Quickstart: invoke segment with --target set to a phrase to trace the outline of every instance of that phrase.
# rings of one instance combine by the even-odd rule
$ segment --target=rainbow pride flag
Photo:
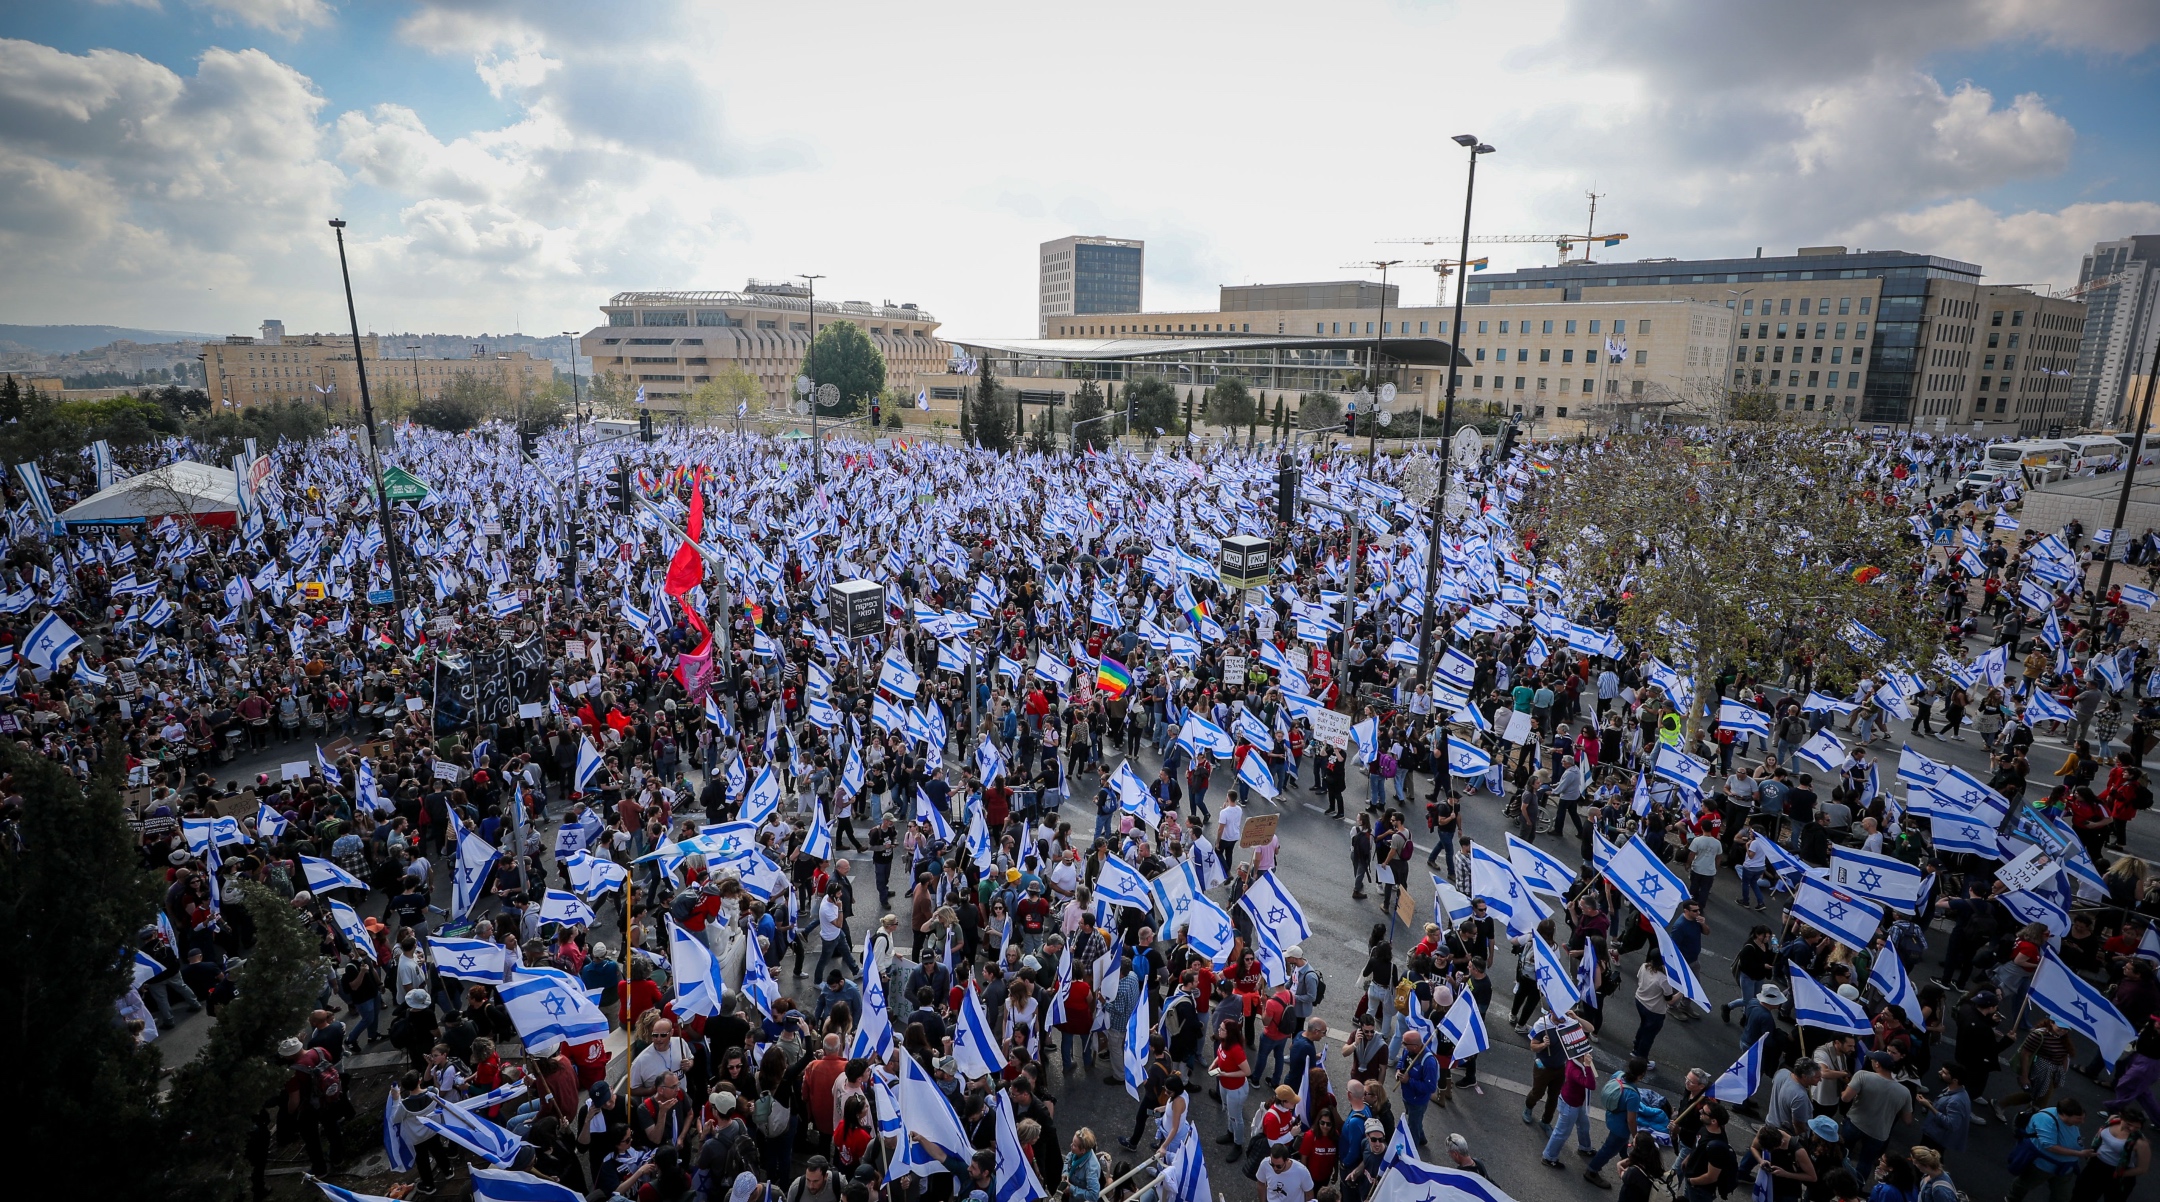
[[[1121,663],[1105,656],[1099,659],[1096,686],[1098,690],[1108,695],[1113,700],[1120,698],[1132,687],[1133,679],[1128,669]]]

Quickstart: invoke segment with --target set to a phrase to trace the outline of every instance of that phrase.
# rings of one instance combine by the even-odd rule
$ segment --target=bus
[[[2069,474],[2075,453],[2069,443],[2060,440],[2029,439],[1991,444],[1985,451],[1986,466],[2003,469],[2021,465],[2029,482],[2043,483],[2062,478]]]
[[[2156,449],[2160,449],[2160,434],[2149,433],[2144,435],[2138,449],[2138,462],[2141,466],[2155,463]],[[2130,432],[2116,433],[2112,437],[2125,448],[2129,448],[2134,442],[2139,440],[2139,436]]]
[[[2108,434],[2073,435],[2065,440],[2072,448],[2074,453],[2070,469],[2074,474],[2089,469],[2099,472],[2113,471],[2121,466],[2127,454],[2128,443]]]

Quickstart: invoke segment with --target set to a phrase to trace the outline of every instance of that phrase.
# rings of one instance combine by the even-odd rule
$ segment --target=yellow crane
[[[1609,233],[1601,235],[1595,233],[1595,214],[1598,200],[1605,195],[1588,191],[1589,211],[1585,232],[1579,234],[1491,235],[1471,237],[1468,242],[1481,245],[1542,243],[1556,246],[1560,265],[1592,262],[1587,249],[1593,244],[1612,247],[1629,238],[1628,233]],[[1380,240],[1383,244],[1449,245],[1459,241],[1456,235],[1429,236]],[[1585,248],[1581,258],[1571,257],[1577,246]]]

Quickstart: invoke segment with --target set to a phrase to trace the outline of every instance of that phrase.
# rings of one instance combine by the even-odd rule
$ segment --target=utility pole
[[[577,592],[579,497],[581,455],[585,432],[581,411],[577,368],[577,344],[575,331],[564,331],[563,335],[570,341],[573,393],[572,427],[574,431],[572,468],[568,494],[565,500],[564,527],[567,543],[565,608],[569,608]]]
[[[1419,625],[1417,686],[1421,689],[1428,687],[1433,664],[1432,635],[1439,564],[1442,557],[1439,544],[1445,512],[1445,498],[1453,475],[1452,454],[1453,411],[1459,377],[1456,368],[1462,338],[1463,312],[1468,266],[1458,270],[1442,421],[1440,464],[1430,512],[1427,553],[1427,571]],[[1458,260],[1466,260],[1478,156],[1495,151],[1473,135],[1457,135],[1453,140],[1470,151],[1461,247]]]
[[[2141,452],[2150,423],[2154,399],[2154,374],[2160,371],[2160,339],[2156,339],[2147,374],[2144,400],[2141,406],[2135,436],[2130,446],[2117,506],[2100,578],[2089,612],[2087,627],[2091,641],[2090,652],[2097,655],[2100,606],[2108,590]]]
[[[817,383],[812,377],[808,400],[813,429],[813,473],[815,482],[821,485],[824,481],[822,470],[822,444],[819,435],[819,425]],[[809,367],[817,333],[814,294],[815,279],[826,278],[821,274],[800,274],[807,284],[808,326],[809,335],[804,356],[805,378],[810,376]]]
[[[378,503],[378,512],[392,576],[393,609],[401,609],[406,596],[400,552],[391,509],[382,477],[377,437],[365,367],[365,363],[343,239],[344,219],[330,219],[329,224],[335,231],[353,344],[363,417],[367,428],[369,467]]]

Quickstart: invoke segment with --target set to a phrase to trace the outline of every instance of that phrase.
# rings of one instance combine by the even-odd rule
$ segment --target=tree
[[[1935,626],[1915,589],[1909,528],[1903,516],[1859,495],[1857,452],[1828,450],[1818,441],[1788,432],[1740,434],[1684,443],[1659,436],[1616,436],[1602,454],[1572,460],[1545,490],[1541,524],[1571,587],[1586,598],[1621,598],[1617,625],[1623,641],[1649,646],[1692,683],[1691,733],[1704,729],[1704,705],[1714,707],[1716,677],[1727,669],[1777,680],[1787,654],[1812,647],[1820,676],[1850,680],[1900,658],[1925,665],[1933,657]]]
[[[1076,447],[1083,446],[1092,449],[1100,449],[1108,446],[1112,440],[1111,420],[1094,420],[1104,417],[1106,412],[1103,394],[1093,380],[1083,382],[1072,398],[1069,428],[1073,431]]]
[[[1778,394],[1762,389],[1734,389],[1726,399],[1726,419],[1731,422],[1753,422],[1760,423],[1775,422],[1783,419],[1782,400]]]
[[[1342,420],[1342,405],[1339,397],[1327,392],[1307,392],[1301,396],[1297,413],[1297,427],[1302,430],[1321,430],[1340,425]]]
[[[739,413],[747,416],[763,407],[766,394],[762,385],[755,376],[736,363],[727,363],[709,380],[685,398],[685,412],[691,419],[700,421],[718,419],[724,422],[735,419]]]
[[[1126,402],[1135,428],[1145,438],[1151,440],[1163,434],[1177,434],[1183,432],[1177,417],[1177,396],[1173,387],[1160,377],[1147,377],[1127,385]]]
[[[1223,429],[1232,430],[1250,425],[1256,405],[1250,393],[1241,381],[1234,379],[1225,379],[1208,389],[1203,408],[1209,423]]]
[[[1013,413],[1002,401],[999,388],[994,379],[988,358],[980,361],[979,376],[975,397],[971,405],[972,429],[976,444],[987,450],[1003,453],[1013,449],[1018,433]]]
[[[413,409],[412,418],[415,423],[437,430],[454,433],[470,429],[507,410],[507,397],[499,380],[470,371],[463,371],[453,374],[449,381],[435,396],[423,399]]]
[[[886,366],[882,354],[861,327],[851,321],[839,320],[819,329],[799,370],[819,385],[832,384],[839,390],[840,401],[835,405],[818,407],[821,416],[840,417],[851,415],[859,404],[866,407],[869,399],[878,396],[885,386]]]
[[[1057,425],[1053,410],[1045,406],[1029,423],[1026,444],[1028,450],[1038,454],[1049,454],[1057,448]]]
[[[597,413],[620,415],[632,402],[634,391],[623,376],[611,371],[597,373],[590,377],[588,396]]]
[[[256,941],[235,978],[236,998],[222,1010],[203,1050],[174,1074],[165,1108],[164,1146],[175,1151],[174,1159],[148,1196],[183,1201],[219,1202],[239,1196],[245,1177],[245,1147],[255,1113],[281,1086],[285,1075],[275,1058],[277,1043],[300,1030],[320,980],[317,949],[297,911],[269,887],[249,880],[240,887],[241,900],[254,922]]]
[[[0,1048],[15,1084],[7,1088],[0,1118],[17,1147],[36,1151],[24,1164],[33,1177],[65,1180],[67,1191],[85,1197],[143,1197],[143,1160],[169,1151],[157,1132],[155,1110],[160,1060],[154,1045],[142,1049],[116,1019],[114,1005],[130,986],[136,933],[157,913],[156,886],[138,864],[139,839],[129,827],[112,775],[124,760],[114,747],[87,791],[54,762],[9,742],[0,751],[10,790],[31,799],[0,858],[0,919],[10,938],[9,954],[0,958]]]

